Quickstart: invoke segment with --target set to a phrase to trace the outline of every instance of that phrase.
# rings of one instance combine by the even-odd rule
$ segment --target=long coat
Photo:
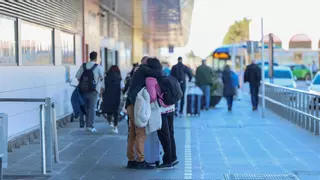
[[[224,86],[223,95],[223,96],[227,97],[228,96],[233,96],[237,93],[235,93],[236,87],[235,89],[234,84],[232,76],[232,71],[230,70],[224,70],[222,74],[222,78]]]
[[[119,109],[121,96],[121,77],[120,73],[114,72],[108,72],[107,76],[105,78],[105,89],[103,94],[102,113],[119,113]]]

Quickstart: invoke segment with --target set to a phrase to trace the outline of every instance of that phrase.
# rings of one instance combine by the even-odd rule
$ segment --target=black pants
[[[258,107],[259,99],[258,95],[259,93],[259,86],[257,85],[250,85],[250,89],[251,97],[252,106],[253,108],[257,108]]]
[[[228,108],[228,109],[232,109],[233,102],[234,96],[227,96],[225,97],[227,102]]]
[[[107,119],[110,124],[112,121],[113,118],[113,124],[114,126],[118,126],[118,123],[119,115],[116,111],[115,113],[108,113],[107,115]]]
[[[176,152],[176,148],[174,136],[174,127],[173,123],[174,119],[174,116],[173,111],[172,113],[162,114],[162,126],[160,130],[158,130],[158,136],[164,151],[163,159],[163,163],[166,164],[172,164],[173,161],[177,160]]]
[[[178,110],[181,115],[183,112],[185,100],[184,98],[185,96],[186,87],[186,83],[184,82],[185,83],[180,83],[180,85],[183,95],[180,101],[180,107],[178,103],[177,102],[175,106],[176,108],[176,113],[178,113]]]

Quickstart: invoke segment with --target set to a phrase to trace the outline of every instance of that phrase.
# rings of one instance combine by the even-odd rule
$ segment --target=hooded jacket
[[[130,105],[134,105],[136,97],[139,92],[142,88],[146,86],[145,81],[146,83],[146,78],[149,77],[159,78],[162,76],[162,72],[161,70],[159,71],[151,68],[144,64],[141,64],[138,69],[134,72],[132,76],[128,93],[127,97],[126,106],[127,107]]]

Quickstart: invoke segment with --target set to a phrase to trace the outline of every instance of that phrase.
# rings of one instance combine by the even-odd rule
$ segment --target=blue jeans
[[[205,100],[205,108],[208,109],[210,108],[210,85],[203,85],[200,87],[204,94]]]
[[[228,109],[232,109],[233,101],[234,97],[232,96],[227,96],[225,97],[227,102],[228,108]]]
[[[251,100],[253,108],[257,108],[259,103],[259,95],[258,97],[259,91],[259,86],[257,85],[250,85]]]
[[[86,122],[85,123],[87,128],[91,128],[94,127],[94,122],[96,114],[95,112],[98,100],[98,92],[89,92],[91,93],[87,93],[83,94],[83,99],[84,97],[86,111],[87,113],[85,119]],[[80,114],[80,124],[84,125],[84,121],[83,119],[84,115],[82,114]]]

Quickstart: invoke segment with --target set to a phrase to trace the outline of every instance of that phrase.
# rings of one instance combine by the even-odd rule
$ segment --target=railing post
[[[0,113],[0,156],[1,154],[3,155],[1,159],[2,159],[2,162],[0,164],[3,166],[0,169],[1,170],[3,168],[7,168],[8,162],[8,142],[8,115],[3,113]]]
[[[46,98],[45,101],[45,134],[46,152],[46,168],[47,172],[52,172],[52,148],[53,150],[52,143],[52,138],[53,140],[52,133],[52,113],[51,102],[51,98]]]
[[[0,154],[0,180],[3,180],[3,176],[2,167],[3,169],[2,163],[4,155],[2,154]]]
[[[47,163],[46,160],[46,146],[45,129],[45,117],[44,106],[42,103],[40,106],[40,141],[41,157],[41,170],[42,174],[46,174],[47,173],[46,168],[47,167],[46,164]]]
[[[319,135],[319,120],[317,119],[315,119],[313,123],[315,126],[314,131],[313,131],[315,135]],[[319,107],[320,109],[319,102],[319,98],[318,96],[316,103],[316,113],[315,115],[318,119],[319,117]]]
[[[53,139],[54,153],[54,157],[55,163],[59,163],[59,157],[58,140],[57,132],[56,117],[56,113],[55,104],[53,101],[52,106],[52,125],[53,129],[52,127]]]

